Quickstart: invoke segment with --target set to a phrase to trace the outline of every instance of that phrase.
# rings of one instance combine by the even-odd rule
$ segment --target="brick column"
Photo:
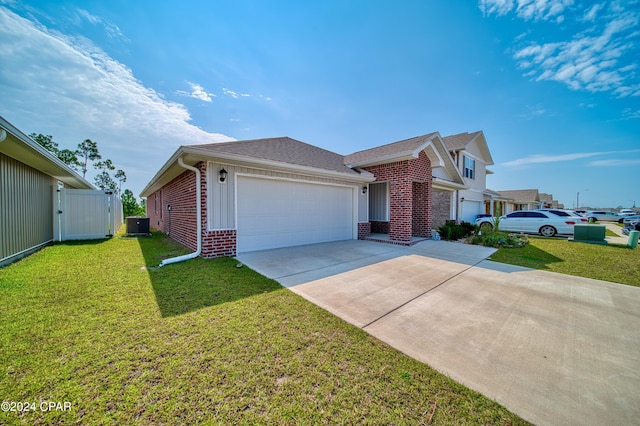
[[[403,167],[398,167],[390,180],[390,230],[389,235],[391,240],[406,242],[411,241],[412,227],[413,203],[413,196],[412,181],[408,172],[407,162],[403,162]]]

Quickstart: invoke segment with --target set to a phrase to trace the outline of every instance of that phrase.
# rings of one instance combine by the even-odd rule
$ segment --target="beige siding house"
[[[53,241],[54,201],[54,191],[61,187],[81,189],[95,189],[92,185],[2,117],[0,117],[0,267],[27,255]]]
[[[460,174],[463,178],[463,186],[450,194],[452,208],[449,216],[459,221],[474,222],[477,215],[485,213],[485,201],[491,197],[486,188],[486,176],[493,173],[487,167],[494,164],[486,139],[482,130],[470,133],[462,133],[445,137],[443,140]]]

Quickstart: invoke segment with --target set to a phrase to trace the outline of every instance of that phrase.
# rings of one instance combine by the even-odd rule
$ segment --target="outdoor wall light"
[[[226,179],[228,174],[226,170],[223,167],[219,172],[219,182],[221,183],[225,182]]]
[[[363,186],[362,189],[362,194],[366,194],[368,189],[368,187],[367,186]]]
[[[461,197],[461,202],[464,202],[465,198],[463,197]]]

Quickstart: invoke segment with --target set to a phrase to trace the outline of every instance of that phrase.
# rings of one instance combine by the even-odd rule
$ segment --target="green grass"
[[[499,262],[562,273],[635,286],[640,286],[640,249],[632,249],[619,245],[601,245],[576,242],[570,242],[565,239],[550,239],[530,237],[529,244],[522,248],[514,249],[499,249],[490,259]]]
[[[0,271],[0,394],[2,401],[51,401],[72,403],[69,411],[0,412],[0,424],[446,424],[521,424],[525,423],[504,408],[401,353],[245,267],[237,268],[234,259],[194,260],[153,270],[162,258],[185,252],[157,233],[152,238],[128,239],[117,236],[111,240],[60,244],[45,249]]]

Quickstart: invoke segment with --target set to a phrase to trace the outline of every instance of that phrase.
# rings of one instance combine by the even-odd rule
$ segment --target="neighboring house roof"
[[[310,167],[356,175],[360,175],[357,171],[345,166],[343,156],[333,152],[287,137],[260,139],[198,145],[190,145],[186,147],[205,150],[215,153],[232,154],[249,158],[254,158]]]
[[[506,200],[510,200],[512,199],[496,191],[489,189],[485,189],[483,193],[488,196],[492,197],[493,198]]]
[[[92,185],[59,159],[52,153],[41,146],[13,125],[0,116],[0,133],[6,132],[5,139],[0,141],[0,152],[21,162],[64,183],[66,186],[78,189],[97,189]]]
[[[539,194],[537,189],[528,189],[526,190],[506,190],[496,191],[500,194],[505,197],[512,199],[517,203],[532,203],[540,201]]]
[[[552,194],[543,193],[539,193],[539,197],[540,201],[551,202],[553,201],[553,197]]]
[[[486,164],[490,165],[494,164],[487,142],[482,131],[477,131],[470,133],[466,132],[454,135],[447,136],[442,138],[445,145],[449,151],[469,150],[470,144],[476,143],[478,148],[479,149]]]

